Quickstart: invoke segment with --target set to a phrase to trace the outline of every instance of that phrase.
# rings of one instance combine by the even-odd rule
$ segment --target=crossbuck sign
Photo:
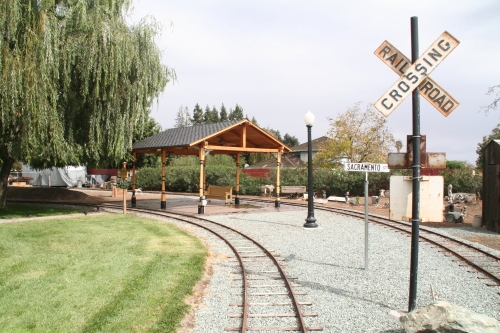
[[[384,62],[398,74],[402,74],[398,80],[386,91],[374,105],[384,116],[388,116],[418,87],[420,88],[422,95],[444,115],[447,116],[457,107],[459,103],[434,81],[428,76],[444,59],[450,53],[461,43],[446,31],[411,65],[411,61],[388,42],[384,41],[380,47],[375,51],[375,55]]]

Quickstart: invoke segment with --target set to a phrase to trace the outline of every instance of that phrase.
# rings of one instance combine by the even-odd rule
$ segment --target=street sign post
[[[344,163],[344,170],[348,171],[365,172],[365,270],[368,270],[369,266],[369,259],[368,252],[369,248],[368,225],[368,173],[371,172],[388,172],[390,171],[387,164],[365,163]]]
[[[397,73],[400,77],[379,99],[373,106],[387,117],[412,93],[412,108],[413,132],[411,140],[413,148],[412,179],[412,225],[409,300],[409,312],[413,311],[416,306],[418,262],[419,225],[420,215],[420,171],[421,167],[420,150],[421,139],[420,128],[420,103],[419,97],[421,89],[425,98],[445,116],[452,112],[458,105],[458,101],[451,97],[448,93],[429,77],[430,73],[461,43],[446,31],[423,53],[419,56],[418,35],[418,17],[411,17],[411,62],[399,51],[386,41],[375,51],[375,55],[382,60]]]

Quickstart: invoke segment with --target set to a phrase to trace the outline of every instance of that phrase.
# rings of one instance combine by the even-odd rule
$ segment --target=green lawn
[[[50,219],[0,225],[0,332],[176,332],[182,319],[189,309],[184,300],[198,280],[202,277],[207,250],[200,241],[174,226],[153,220],[118,214],[91,216],[92,215],[63,219]]]
[[[45,205],[38,206],[31,204],[9,204],[4,208],[0,209],[0,219],[24,218],[28,216],[33,217],[60,215],[76,213],[82,213],[83,215],[84,210],[89,210],[89,208],[60,207],[53,207]]]

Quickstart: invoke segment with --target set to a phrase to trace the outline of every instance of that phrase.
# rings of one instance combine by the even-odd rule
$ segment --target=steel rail
[[[228,245],[238,258],[242,272],[242,276],[244,293],[242,306],[243,310],[241,332],[246,333],[247,329],[255,330],[255,327],[247,327],[249,314],[248,289],[248,282],[242,258],[234,246],[224,236],[209,228],[193,221],[181,219],[175,216],[175,215],[208,222],[231,231],[245,238],[253,243],[264,252],[266,253],[276,266],[281,277],[285,284],[289,296],[294,309],[299,326],[295,328],[285,328],[285,330],[297,330],[305,333],[309,331],[321,331],[322,327],[307,327],[300,307],[301,304],[310,305],[306,302],[299,302],[293,289],[292,284],[279,263],[276,257],[268,250],[254,239],[242,233],[235,229],[219,223],[190,214],[185,214],[177,212],[173,212],[164,210],[150,209],[128,208],[128,210],[148,214],[171,218],[197,226],[214,234],[221,239]],[[50,202],[46,202],[35,200],[8,200],[12,203],[25,203],[42,204],[59,205],[80,206],[89,208],[93,208],[97,210],[108,208],[121,210],[124,206],[110,203],[104,204],[90,203],[79,203],[68,201],[61,201],[56,203]]]
[[[162,210],[150,210],[134,208],[128,208],[129,211],[139,212],[149,214],[172,218],[187,223],[200,227],[215,234],[226,242],[231,248],[234,253],[238,256],[238,260],[242,269],[242,277],[244,290],[243,313],[243,317],[241,331],[243,333],[247,331],[247,324],[249,315],[248,288],[248,283],[242,258],[234,246],[223,236],[207,227],[195,222],[179,218],[174,215],[186,217],[211,223],[218,226],[229,230],[249,240],[264,252],[273,262],[277,268],[280,275],[285,284],[288,294],[292,301],[293,308],[294,308],[299,326],[298,327],[300,332],[307,333],[310,329],[306,324],[300,307],[300,303],[297,298],[293,288],[292,284],[288,278],[275,255],[274,255],[262,245],[252,238],[235,229],[214,221],[189,214],[185,214],[181,213]],[[105,204],[100,207],[104,208],[122,209],[120,205]],[[317,328],[313,330],[318,330]]]
[[[473,245],[461,241],[446,235],[431,230],[419,228],[425,235],[420,234],[419,238],[425,241],[443,249],[452,254],[482,274],[486,275],[489,279],[493,280],[496,284],[491,286],[500,286],[500,276],[493,273],[471,261],[456,251],[436,240],[426,237],[425,233],[441,238],[472,251],[478,252],[479,253],[494,261],[500,262],[500,257],[488,252]],[[411,234],[411,225],[409,225],[404,222],[391,220],[380,216],[369,214],[369,221],[375,223],[383,225],[407,234]],[[364,218],[365,214],[364,212],[334,207],[315,207],[316,209],[345,215],[357,218]],[[282,201],[282,205],[288,205],[302,207],[307,207],[307,205],[305,204]],[[272,200],[267,200],[248,198],[244,198],[244,200],[256,202],[268,202]]]

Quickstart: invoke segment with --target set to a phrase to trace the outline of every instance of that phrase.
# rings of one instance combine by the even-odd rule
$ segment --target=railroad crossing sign
[[[419,87],[423,96],[445,116],[449,115],[458,105],[459,103],[433,80],[428,75],[457,47],[460,42],[446,31],[413,63],[393,46],[389,42],[384,41],[375,52],[375,55],[401,76],[379,99],[373,106],[387,117],[410,95],[415,88]]]

